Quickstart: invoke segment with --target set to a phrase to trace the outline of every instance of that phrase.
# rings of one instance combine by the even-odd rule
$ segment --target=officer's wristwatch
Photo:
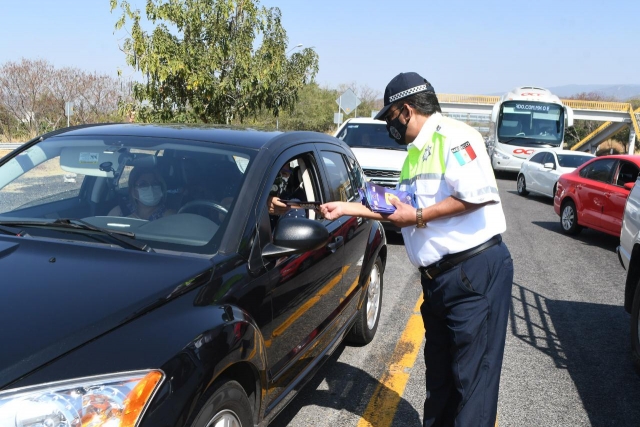
[[[426,223],[423,220],[422,212],[422,208],[418,208],[416,211],[416,220],[417,222],[416,227],[419,228],[424,228],[426,227]]]

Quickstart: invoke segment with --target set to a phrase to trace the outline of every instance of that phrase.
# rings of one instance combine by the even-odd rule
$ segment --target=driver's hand
[[[286,213],[290,208],[290,207],[280,201],[280,199],[276,196],[270,196],[267,201],[268,208],[269,214],[274,215],[282,215]]]

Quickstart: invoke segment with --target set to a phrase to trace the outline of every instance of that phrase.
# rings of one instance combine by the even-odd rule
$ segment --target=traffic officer
[[[461,122],[443,116],[433,86],[416,72],[398,74],[387,85],[384,96],[384,107],[375,118],[386,120],[388,133],[400,144],[408,144],[408,154],[402,169],[398,189],[414,193],[418,209],[392,198],[396,211],[388,216],[379,214],[358,203],[332,202],[321,205],[321,212],[328,220],[347,215],[390,221],[401,228],[407,253],[411,263],[419,269],[424,295],[421,311],[425,327],[426,396],[423,420],[423,426],[495,426],[499,385],[513,277],[513,266],[510,253],[500,237],[507,227],[495,179],[482,137],[476,130]]]

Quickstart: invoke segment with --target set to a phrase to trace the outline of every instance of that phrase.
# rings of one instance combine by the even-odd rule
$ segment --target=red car
[[[634,185],[640,171],[640,155],[610,155],[596,158],[582,165],[572,172],[563,175],[559,178],[556,193],[554,197],[554,210],[560,217],[560,222],[563,232],[567,234],[577,234],[584,226],[616,236],[620,236],[625,203],[631,189]]]

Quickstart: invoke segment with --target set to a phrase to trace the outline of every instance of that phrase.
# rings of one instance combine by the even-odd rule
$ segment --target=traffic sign
[[[356,95],[351,89],[347,89],[336,101],[339,106],[339,108],[343,110],[348,116],[352,111],[356,109],[360,102]]]

